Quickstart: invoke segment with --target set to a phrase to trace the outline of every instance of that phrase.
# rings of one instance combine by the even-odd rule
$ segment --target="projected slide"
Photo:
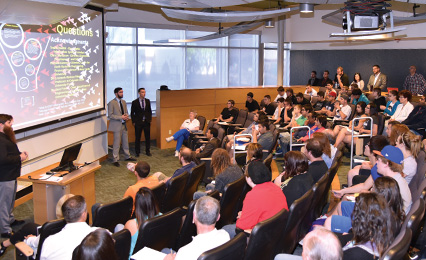
[[[83,9],[72,17],[68,17],[59,23],[48,25],[0,24],[0,113],[12,114],[14,118],[14,129],[18,130],[53,121],[75,115],[100,109],[104,107],[103,56],[103,32],[102,13],[88,9]]]

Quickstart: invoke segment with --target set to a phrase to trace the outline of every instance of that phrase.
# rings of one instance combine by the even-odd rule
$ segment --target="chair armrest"
[[[192,139],[208,139],[207,136],[203,135],[199,135],[201,136],[196,136]]]
[[[213,159],[211,157],[208,157],[204,158],[200,158],[201,161],[210,161]]]
[[[208,141],[206,140],[202,140],[198,142],[204,144],[208,143]]]
[[[241,124],[228,124],[228,126],[239,127],[244,126]]]
[[[30,246],[23,242],[19,242],[15,244],[15,248],[17,249],[23,254],[27,257],[33,256],[34,252],[32,248]]]

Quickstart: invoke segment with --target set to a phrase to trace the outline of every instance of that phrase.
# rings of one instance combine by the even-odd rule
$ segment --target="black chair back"
[[[247,243],[247,238],[244,233],[240,233],[232,239],[226,243],[220,246],[205,252],[199,256],[197,260],[242,260],[244,256],[245,250]]]
[[[133,206],[134,203],[132,197],[128,196],[128,197],[122,199],[114,202],[105,204],[101,204],[94,212],[95,212],[92,225],[96,227],[101,227],[107,229],[111,232],[114,232],[114,229],[117,224],[124,224],[131,218]]]
[[[275,249],[281,234],[284,230],[288,220],[289,214],[287,210],[283,209],[274,216],[268,219],[258,223],[253,229],[250,236],[244,259],[246,260],[257,259],[263,259],[268,260],[274,258]]]
[[[217,190],[215,190],[213,191],[209,193],[208,192],[208,196],[212,197],[219,201],[219,203],[221,199],[220,192]]]
[[[411,229],[412,233],[412,238],[417,239],[420,229],[418,228],[423,218],[425,211],[425,203],[423,199],[420,198],[414,202],[411,206],[410,212],[408,213],[404,222],[403,227],[406,227],[407,229]]]
[[[226,225],[234,222],[234,212],[243,189],[244,185],[246,184],[244,175],[241,178],[233,182],[226,185],[220,202],[221,206],[220,214],[220,218],[216,225],[217,228],[221,228]]]
[[[211,168],[211,158],[201,158],[200,161],[205,163],[205,173],[203,179],[202,178],[203,183],[207,184],[211,182],[212,181],[213,173],[212,169]]]
[[[381,258],[380,256],[380,260],[394,260],[409,259],[407,255],[408,250],[410,245],[412,234],[412,232],[410,228],[405,229],[403,228],[390,246],[385,252]]]
[[[328,195],[328,190],[326,190],[327,185],[329,178],[329,171],[327,171],[327,173],[315,184],[313,189],[314,193],[314,202],[313,200],[314,211],[313,220],[314,220],[319,217],[322,211],[322,199],[323,197]],[[315,197],[318,195],[319,198]]]
[[[115,243],[115,250],[118,256],[118,260],[128,260],[129,258],[131,243],[131,234],[129,230],[125,229],[122,230],[116,233],[112,234],[112,238],[114,239]]]
[[[181,226],[183,213],[181,208],[175,208],[175,209],[164,214],[147,220],[143,223],[139,229],[138,237],[132,254],[134,254],[146,246],[153,249],[160,251],[164,248],[174,248],[176,240]]]
[[[203,116],[199,115],[198,114],[197,119],[199,122],[200,123],[199,130],[203,131],[206,123],[206,118]]]
[[[263,162],[267,168],[268,168],[270,172],[272,172],[271,167],[272,162],[273,158],[273,154],[271,153],[269,153],[269,154]]]
[[[352,110],[351,111],[351,115],[345,120],[351,121],[354,117],[356,110],[356,106],[352,104],[349,104],[349,106],[350,106]]]
[[[37,249],[36,260],[40,259],[42,249],[45,239],[51,235],[53,235],[61,231],[66,224],[66,221],[63,219],[56,219],[58,220],[54,220],[44,223],[39,232],[40,235],[38,247]]]
[[[193,195],[197,190],[199,184],[203,178],[205,173],[206,166],[207,165],[203,162],[192,169],[191,173],[189,173],[189,177],[185,188],[183,197],[182,206],[187,206],[191,201],[193,197]]]
[[[159,185],[151,189],[153,193],[158,206],[162,205],[164,198],[166,190],[166,184],[164,183],[160,183]]]
[[[176,247],[174,247],[175,251],[178,251],[181,247],[186,245],[192,241],[192,237],[197,235],[197,232],[195,224],[193,222],[193,213],[195,206],[197,200],[192,200],[189,204],[186,210],[186,215],[181,229],[178,237]]]
[[[385,122],[385,115],[384,117],[383,113],[378,113],[377,118],[378,116],[378,129],[377,134],[379,134],[383,133]]]
[[[426,166],[426,160],[425,162],[426,153],[422,150],[421,150],[418,155],[416,159],[417,165],[417,169],[416,173],[411,181],[410,180],[409,187],[411,192],[412,200],[412,201],[416,201],[420,196],[423,189],[419,189],[422,182],[425,178]]]
[[[283,253],[292,254],[299,240],[298,234],[299,234],[300,225],[305,215],[309,211],[310,207],[313,197],[313,193],[312,189],[307,192],[300,198],[293,202],[290,208],[288,221],[284,232],[281,233],[281,236],[277,245],[276,252],[279,253]]]
[[[241,109],[242,110],[239,110],[238,116],[236,120],[235,119],[235,124],[240,124],[242,126],[244,125],[247,118],[248,112],[249,111],[245,110]]]
[[[181,206],[185,188],[186,184],[188,180],[189,176],[188,172],[184,172],[178,176],[171,179],[165,194],[164,197],[162,205],[161,203],[160,211],[163,212],[167,212],[177,207]]]
[[[426,179],[423,179],[422,183],[420,185],[418,191],[419,189],[419,198],[422,198],[424,201],[426,197]]]
[[[247,194],[251,189],[251,188],[246,182],[243,187],[243,189],[240,196],[234,211],[234,219],[236,219],[239,211],[241,211],[243,206],[243,202]]]
[[[243,126],[245,128],[246,128],[251,124],[253,123],[254,119],[254,113],[250,112],[251,113],[248,113],[246,121]]]

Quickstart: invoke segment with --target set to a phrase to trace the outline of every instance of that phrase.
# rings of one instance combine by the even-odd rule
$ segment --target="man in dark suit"
[[[195,154],[197,155],[195,155],[197,159],[211,157],[212,154],[215,149],[219,147],[220,141],[217,137],[218,135],[218,131],[216,128],[210,127],[212,128],[209,128],[206,134],[206,136],[209,140],[206,144],[197,149],[196,148]]]
[[[150,152],[150,125],[152,118],[152,112],[151,107],[150,100],[145,98],[146,93],[145,88],[139,88],[138,92],[140,97],[136,99],[132,102],[131,111],[131,116],[132,122],[135,128],[135,151],[137,158],[140,153],[140,142],[142,131],[143,129],[144,133],[146,142],[146,156],[153,156]]]
[[[311,78],[309,79],[307,84],[311,86],[320,86],[321,84],[320,85],[320,81],[317,77],[317,73],[316,71],[312,71],[311,74]]]

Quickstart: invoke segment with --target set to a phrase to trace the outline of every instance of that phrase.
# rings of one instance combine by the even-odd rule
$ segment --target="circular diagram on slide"
[[[16,51],[12,53],[11,58],[11,63],[15,66],[17,67],[22,66],[25,60],[24,55],[21,51]]]
[[[29,59],[31,60],[35,60],[39,59],[42,53],[42,48],[41,44],[38,40],[34,38],[30,38],[25,42],[24,47],[25,56]]]
[[[19,79],[19,86],[21,89],[25,89],[24,90],[28,88],[29,84],[29,79],[25,77],[23,77]]]
[[[25,66],[25,72],[27,76],[31,76],[34,75],[35,71],[35,67],[31,64],[29,64]]]
[[[23,43],[24,39],[24,32],[20,24],[1,24],[0,29],[0,40],[2,44],[9,48],[16,48],[20,46]]]

